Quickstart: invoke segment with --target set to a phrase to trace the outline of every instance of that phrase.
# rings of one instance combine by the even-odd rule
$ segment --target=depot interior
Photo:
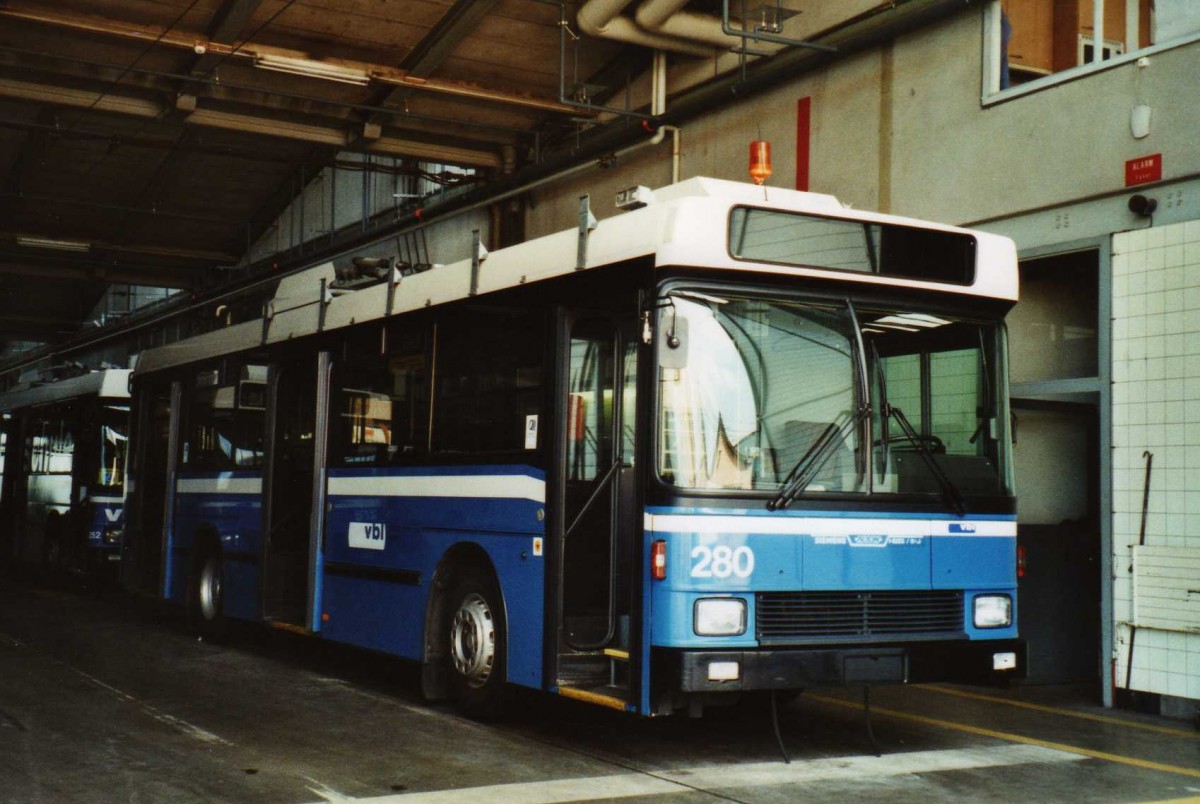
[[[876,0],[756,2],[729,0],[434,0],[418,3],[338,0],[7,0],[0,13],[0,388],[71,365],[127,367],[141,350],[258,314],[264,281],[339,255],[413,251],[423,262],[448,263],[468,256],[475,229],[490,250],[576,225],[579,196],[587,192],[598,217],[613,215],[618,191],[703,176],[746,181],[749,143],[770,143],[770,185],[832,194],[851,206],[993,231],[1014,238],[1021,258],[1021,300],[1009,316],[1019,507],[1021,633],[1030,643],[1029,684],[1093,684],[1099,701],[1191,715],[1200,696],[1200,594],[1164,613],[1147,603],[1154,590],[1134,569],[1134,552],[1166,554],[1200,588],[1200,113],[1188,97],[1200,81],[1200,8],[1187,0]]]

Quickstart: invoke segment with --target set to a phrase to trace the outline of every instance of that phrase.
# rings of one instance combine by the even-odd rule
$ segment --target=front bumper
[[[712,692],[770,690],[791,690],[825,686],[884,683],[994,682],[1004,678],[1024,678],[1026,665],[1026,647],[1021,639],[1010,640],[956,641],[853,647],[790,648],[734,651],[664,650],[659,658],[682,692]],[[738,678],[730,680],[711,680],[710,665],[715,663],[738,663]],[[994,670],[994,655],[1012,652],[1016,657],[1016,668],[1000,671]]]

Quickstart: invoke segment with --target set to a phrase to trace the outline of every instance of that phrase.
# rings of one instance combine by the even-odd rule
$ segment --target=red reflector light
[[[1024,545],[1017,545],[1017,558],[1016,573],[1018,579],[1025,577],[1027,564],[1026,555],[1026,549]]]
[[[664,580],[666,577],[666,543],[662,540],[657,540],[652,543],[651,558],[651,575],[654,580]]]

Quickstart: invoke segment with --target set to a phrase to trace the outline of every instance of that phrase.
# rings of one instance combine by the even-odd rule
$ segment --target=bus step
[[[301,635],[308,635],[309,631],[302,626],[287,622],[278,620],[268,621],[268,625],[274,629]]]
[[[629,661],[630,656],[629,651],[615,648],[606,648],[604,651],[605,656],[616,661]]]
[[[626,697],[619,690],[609,687],[603,687],[597,690],[590,690],[573,687],[560,686],[558,691],[561,696],[621,711],[626,711],[627,705]]]
[[[559,685],[577,688],[588,688],[601,687],[610,682],[612,659],[599,653],[593,654],[560,654],[557,678]]]

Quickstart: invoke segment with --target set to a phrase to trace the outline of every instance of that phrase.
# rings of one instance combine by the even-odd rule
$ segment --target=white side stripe
[[[221,477],[219,478],[182,478],[177,481],[176,488],[177,493],[184,494],[199,494],[212,493],[254,495],[260,495],[262,491],[262,478],[237,478]]]
[[[754,787],[805,785],[822,782],[854,782],[915,774],[950,772],[982,768],[1081,761],[1086,757],[1043,747],[1024,745],[1004,745],[991,747],[911,752],[872,757],[856,756],[797,761],[787,765],[778,762],[737,764],[543,781],[405,794],[353,800],[384,804],[435,804],[468,801],[502,801],[526,804],[551,804],[555,802],[603,800],[629,797],[680,794]]]
[[[514,499],[525,499],[540,503],[545,502],[545,481],[525,475],[456,475],[416,476],[406,475],[379,477],[337,477],[329,479],[328,490],[329,495],[399,497],[448,497]]]
[[[707,533],[809,535],[844,535],[848,533],[886,534],[896,536],[920,536],[1015,537],[1017,523],[1009,521],[975,521],[970,523],[971,532],[951,533],[947,522],[916,519],[734,516],[720,515],[661,515],[645,514],[644,525],[647,532],[668,533]]]

